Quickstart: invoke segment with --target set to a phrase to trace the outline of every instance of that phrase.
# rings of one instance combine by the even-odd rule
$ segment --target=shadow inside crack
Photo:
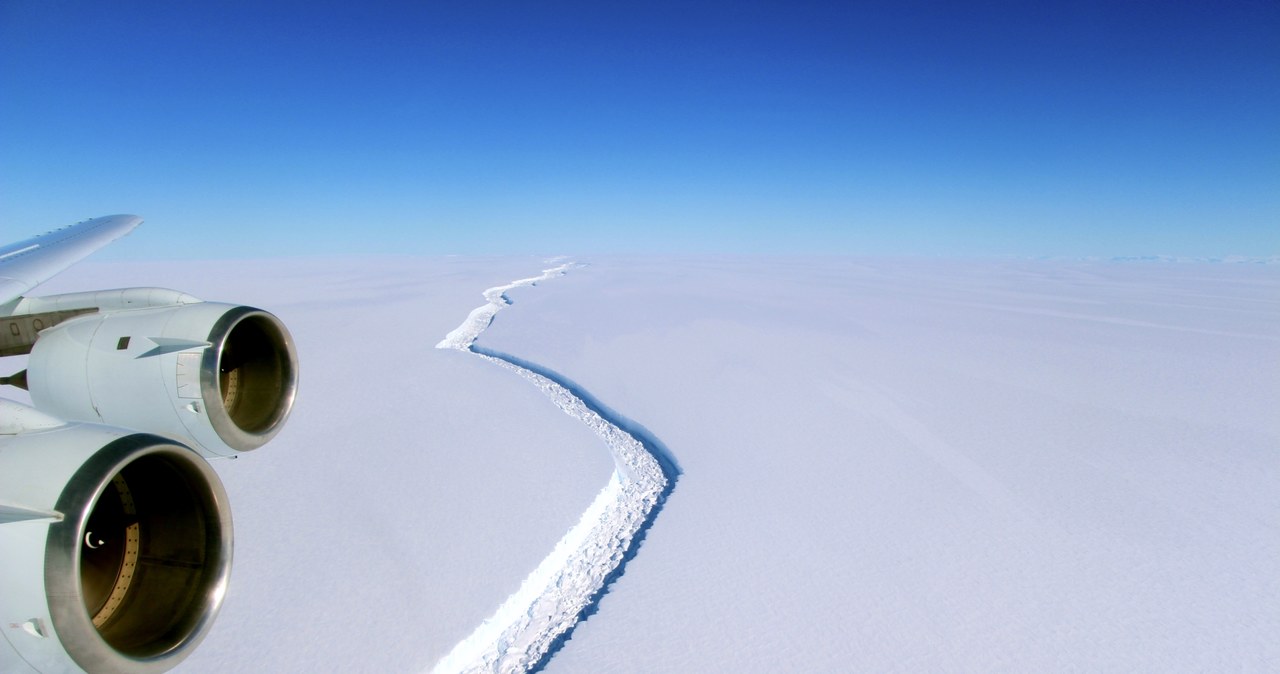
[[[642,445],[658,462],[666,478],[670,481],[683,473],[680,466],[668,448],[644,426],[628,418],[600,401],[594,396],[568,377],[539,365],[509,354],[472,344],[470,349],[475,353],[498,359],[527,370],[544,377],[559,385],[581,400],[587,408],[599,415],[606,421],[618,427],[639,441]]]
[[[666,480],[666,484],[625,550],[621,561],[605,578],[601,586],[590,598],[587,604],[576,616],[572,626],[555,638],[546,652],[529,671],[540,672],[571,638],[578,625],[599,611],[600,603],[615,581],[623,575],[629,562],[636,556],[648,533],[675,487],[682,470],[669,449],[645,427],[610,408],[569,378],[539,365],[511,355],[472,344],[471,351],[501,360],[544,377],[561,386],[583,402],[586,407],[633,437],[655,458]]]

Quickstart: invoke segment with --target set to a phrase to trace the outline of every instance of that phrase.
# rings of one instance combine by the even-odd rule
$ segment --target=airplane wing
[[[133,215],[113,215],[88,220],[39,235],[13,244],[0,247],[0,307],[11,302],[93,252],[130,232],[143,221],[140,217]]]

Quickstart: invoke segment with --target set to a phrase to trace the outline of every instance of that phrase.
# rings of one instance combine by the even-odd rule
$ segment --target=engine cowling
[[[266,443],[280,430],[292,409],[298,382],[297,358],[292,338],[282,322],[268,312],[249,307],[207,302],[85,314],[43,330],[31,350],[27,367],[27,382],[33,402],[38,409],[62,418],[138,429],[187,441],[205,456],[224,456],[254,449]]]
[[[13,671],[153,673],[166,671],[185,658],[206,635],[225,595],[232,557],[232,529],[226,494],[216,474],[195,450],[162,437],[87,424],[71,424],[48,430],[4,437],[0,447],[0,492],[26,508],[51,513],[49,518],[10,522],[0,526],[0,547],[4,552],[4,573],[0,574],[1,605],[0,628],[12,651],[0,654],[0,670]]]

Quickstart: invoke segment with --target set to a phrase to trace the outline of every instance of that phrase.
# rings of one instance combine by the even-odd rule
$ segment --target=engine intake
[[[212,329],[208,339],[216,347],[205,349],[200,375],[201,392],[214,430],[233,450],[242,451],[257,448],[271,439],[280,428],[291,410],[297,387],[296,355],[290,335],[281,322],[269,313],[247,307],[237,307],[224,315]]]
[[[210,465],[190,448],[150,434],[128,434],[100,427],[72,425],[53,431],[14,437],[0,460],[0,469],[19,469],[25,483],[5,493],[21,492],[24,502],[61,513],[63,519],[50,523],[46,529],[10,525],[0,529],[5,544],[43,552],[43,557],[22,555],[8,561],[0,585],[5,585],[7,619],[31,619],[33,635],[19,634],[10,638],[12,645],[41,670],[62,671],[72,668],[57,664],[56,657],[68,657],[81,669],[92,672],[164,672],[185,658],[206,635],[225,595],[232,557],[232,527],[225,491]],[[26,536],[29,542],[6,539]]]

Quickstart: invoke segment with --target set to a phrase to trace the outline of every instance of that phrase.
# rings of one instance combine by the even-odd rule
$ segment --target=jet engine
[[[0,668],[6,671],[148,673],[166,671],[186,657],[206,635],[226,591],[232,555],[232,529],[226,495],[218,478],[207,462],[190,448],[160,436],[88,424],[65,424],[9,436],[0,454],[0,492],[22,508],[0,508],[8,523],[0,527],[0,550],[4,551],[4,573],[0,573],[0,594],[3,598],[0,632],[12,648],[8,657],[0,648]]]
[[[282,427],[292,407],[297,387],[297,358],[292,338],[283,324],[272,314],[250,307],[207,302],[80,314],[43,330],[31,349],[25,378],[33,402],[38,409],[61,418],[137,429],[189,442],[205,456],[225,456],[257,448],[271,439]]]
[[[226,492],[206,458],[234,455],[263,446],[279,432],[294,406],[299,368],[292,336],[276,316],[252,307],[207,302],[173,289],[140,287],[30,297],[29,292],[78,260],[135,229],[142,220],[135,215],[118,215],[91,219],[0,248],[0,358],[25,357],[25,370],[4,369],[0,384],[28,390],[32,405],[0,397],[0,674],[159,673],[178,665],[205,638],[226,594],[232,556],[232,525]]]

